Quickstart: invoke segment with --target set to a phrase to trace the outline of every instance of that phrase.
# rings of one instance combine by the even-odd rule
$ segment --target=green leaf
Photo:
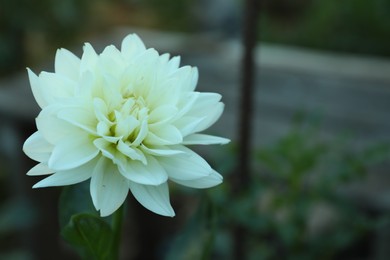
[[[98,216],[98,212],[94,208],[90,194],[89,187],[89,182],[85,181],[76,185],[67,186],[63,188],[60,198],[59,203],[59,217],[60,227],[62,228],[67,225],[70,219],[73,215],[78,214],[82,212],[87,213]]]
[[[101,260],[105,259],[109,259],[112,243],[114,236],[113,232],[109,224],[108,224],[103,220],[99,217],[86,213],[83,213],[72,216],[68,224],[62,229],[61,233],[65,240],[66,240],[72,245],[79,249],[84,257],[84,259],[97,259]]]

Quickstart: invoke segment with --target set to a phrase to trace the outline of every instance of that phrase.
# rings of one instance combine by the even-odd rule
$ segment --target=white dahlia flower
[[[29,171],[27,175],[51,175],[34,185],[34,188],[69,185],[85,181],[90,179],[90,192],[94,206],[101,216],[110,215],[124,203],[129,190],[144,207],[158,214],[166,216],[175,216],[169,200],[168,180],[194,188],[208,188],[222,183],[222,176],[212,169],[206,161],[197,154],[183,145],[226,144],[228,139],[198,133],[209,127],[220,117],[224,107],[219,94],[194,92],[198,79],[198,69],[189,66],[179,67],[180,57],[169,58],[169,54],[159,55],[155,49],[146,49],[140,38],[134,34],[126,37],[123,41],[120,50],[113,46],[107,46],[101,54],[97,54],[91,45],[86,42],[81,59],[65,49],[58,50],[55,59],[55,73],[43,72],[38,76],[28,69],[29,79],[34,97],[42,110],[36,119],[37,131],[24,142],[23,150],[28,156],[39,163]]]

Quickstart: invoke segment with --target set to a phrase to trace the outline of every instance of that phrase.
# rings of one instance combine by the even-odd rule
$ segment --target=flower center
[[[112,123],[110,128],[110,132],[112,136],[120,138],[124,142],[129,145],[134,146],[139,146],[145,137],[146,137],[145,132],[147,133],[144,128],[147,127],[147,121],[149,109],[148,109],[144,100],[142,97],[138,97],[130,96],[122,100],[122,104],[119,109],[113,110],[109,115],[109,119]]]
[[[107,141],[113,144],[118,144],[119,140],[123,143],[130,147],[137,148],[143,141],[148,133],[148,121],[149,109],[143,97],[139,96],[139,97],[132,95],[127,95],[126,97],[122,96],[113,103],[103,102],[96,106],[97,108],[97,119],[98,117],[97,131],[98,135]]]

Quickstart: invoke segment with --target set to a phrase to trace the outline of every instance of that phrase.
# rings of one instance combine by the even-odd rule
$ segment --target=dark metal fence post
[[[255,68],[254,51],[257,40],[259,8],[259,0],[246,0],[243,18],[243,49],[242,72],[241,77],[242,77],[239,124],[239,153],[237,174],[238,174],[235,186],[235,189],[238,194],[245,190],[250,182],[251,141],[252,139],[252,120],[254,97],[254,84]],[[246,259],[245,247],[246,239],[245,230],[242,226],[237,226],[234,231],[235,239],[235,246],[234,251],[235,259]]]

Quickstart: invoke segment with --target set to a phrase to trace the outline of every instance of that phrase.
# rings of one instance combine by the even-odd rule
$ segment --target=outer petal
[[[173,209],[170,204],[169,198],[169,194],[168,185],[166,182],[160,185],[156,186],[151,186],[139,184],[133,182],[129,182],[129,186],[132,193],[139,203],[143,205],[146,208],[160,215],[173,217],[175,214]]]
[[[91,176],[97,160],[93,160],[93,161],[76,168],[64,171],[60,171],[55,173],[39,182],[32,187],[35,188],[39,188],[51,186],[60,186],[69,185],[82,182],[90,178]]]
[[[97,65],[98,64],[100,70],[104,73],[108,73],[116,78],[119,78],[125,67],[125,63],[123,61],[122,55],[120,51],[114,46],[112,45],[108,45],[100,55],[99,58]]]
[[[148,147],[142,144],[141,145],[141,149],[148,154],[156,156],[170,156],[184,153],[184,152],[180,150],[176,150],[168,148],[168,146],[152,146]]]
[[[185,66],[178,69],[170,76],[175,77],[176,77],[180,79],[179,84],[181,87],[183,91],[193,91],[196,87],[198,80],[199,74],[198,76],[198,71],[196,67]]]
[[[113,163],[106,159],[107,158],[102,157],[96,165],[94,169],[93,174],[91,179],[90,188],[91,196],[96,209],[100,210],[100,214],[102,217],[110,215],[120,207],[126,199],[129,189],[127,180],[119,173],[117,167]]]
[[[167,181],[168,177],[166,172],[164,168],[160,165],[156,159],[151,156],[147,156],[147,165],[142,164],[141,162],[137,161],[128,160],[127,164],[126,164],[125,168],[120,167],[120,171],[123,176],[131,181],[139,184],[150,185],[159,185]]]
[[[40,163],[39,163],[28,171],[27,174],[29,176],[33,176],[46,175],[54,173],[54,170],[50,169],[46,164]]]
[[[185,116],[181,118],[174,123],[177,128],[179,129],[183,137],[184,137],[195,132],[198,127],[206,118],[206,116],[202,117],[195,117],[189,116]]]
[[[48,103],[46,100],[44,90],[42,90],[39,80],[38,76],[35,74],[28,68],[28,70],[27,68],[30,83],[33,95],[38,105],[42,108],[48,105]]]
[[[83,107],[63,107],[65,108],[59,110],[58,114],[58,118],[62,119],[67,122],[88,132],[92,134],[96,134],[96,127],[98,122],[94,115],[94,111],[91,111]]]
[[[204,130],[213,124],[218,120],[222,113],[224,108],[224,104],[218,101],[221,99],[221,95],[216,93],[200,93],[196,101],[189,112],[188,111],[187,116],[194,117],[204,117],[203,121],[192,131],[199,132]]]
[[[96,157],[100,150],[94,145],[90,139],[89,135],[81,132],[76,132],[60,142],[54,147],[53,152],[48,162],[49,168],[57,170],[65,170],[74,168],[86,163]]]
[[[208,128],[216,122],[220,117],[221,116],[224,109],[224,104],[220,102],[218,102],[212,106],[208,107],[204,114],[204,115],[208,115],[207,116],[193,131],[196,132],[200,132]]]
[[[171,125],[166,125],[164,126],[157,126],[151,127],[149,132],[145,139],[145,143],[147,144],[154,145],[169,145],[178,144],[182,142],[183,138],[181,133],[175,126]]]
[[[124,40],[122,42],[121,47],[121,51],[125,58],[128,60],[132,58],[137,54],[146,50],[145,46],[141,39],[135,34],[131,34],[124,38]]]
[[[181,57],[179,56],[175,56],[173,57],[168,61],[167,68],[167,73],[169,73],[169,74],[174,72],[178,69],[180,65]]]
[[[154,125],[160,125],[168,122],[173,118],[174,118],[177,113],[178,112],[176,107],[169,105],[164,105],[158,107],[152,111],[151,112],[148,119],[149,124]]]
[[[71,79],[76,80],[79,78],[80,59],[71,52],[65,49],[58,49],[56,53],[55,62],[55,72],[63,75]]]
[[[76,84],[73,80],[71,80],[60,74],[46,72],[42,72],[39,77],[40,86],[45,93],[45,97],[48,104],[55,104],[58,100],[62,98],[73,97],[75,92]]]
[[[46,162],[48,161],[50,156],[53,149],[53,146],[46,141],[43,137],[41,133],[37,131],[28,138],[25,142],[23,146],[23,150],[27,156],[36,161],[42,162]]]
[[[44,108],[40,113],[36,119],[36,124],[38,130],[47,141],[52,144],[56,144],[64,138],[64,137],[69,136],[69,133],[73,133],[79,129],[79,128],[72,125],[57,117],[58,112],[64,107],[61,105],[51,105]]]
[[[169,178],[172,178],[176,180],[192,180],[201,178],[209,176],[213,170],[205,160],[194,152],[189,149],[184,147],[177,148],[175,149],[181,150],[186,153],[168,157],[159,157],[160,164],[164,167],[168,174]]]
[[[81,59],[80,68],[80,75],[87,71],[94,71],[98,57],[93,47],[89,43],[85,43],[83,50],[83,54]]]
[[[192,180],[179,180],[172,178],[170,179],[173,181],[184,186],[201,189],[204,188],[209,188],[217,185],[223,182],[223,178],[220,174],[215,171],[213,171],[210,175],[198,179]]]
[[[230,142],[230,140],[229,139],[216,136],[201,134],[191,134],[193,135],[186,136],[183,141],[183,144],[188,145],[200,145],[219,144],[226,144]]]

